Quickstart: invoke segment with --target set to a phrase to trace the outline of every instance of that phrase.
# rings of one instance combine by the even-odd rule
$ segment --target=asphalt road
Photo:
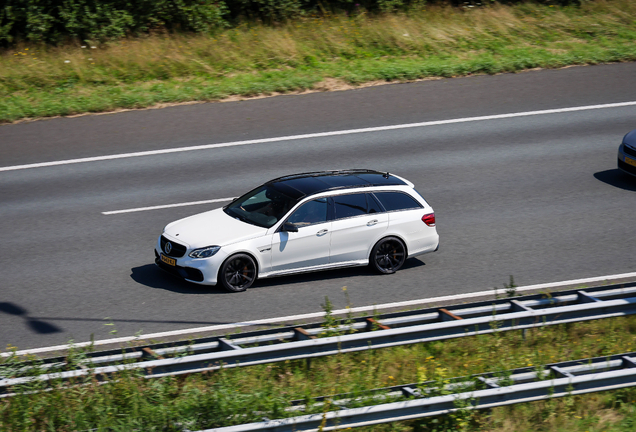
[[[636,107],[630,106],[302,139],[0,172],[0,348],[10,344],[22,349],[101,338],[171,330],[319,311],[326,295],[340,308],[346,305],[342,287],[346,285],[352,305],[360,306],[502,287],[512,274],[517,284],[524,285],[636,271],[636,181],[616,171],[616,151],[622,135],[636,127]],[[219,288],[190,285],[167,276],[153,266],[153,246],[165,223],[224,203],[106,215],[101,212],[236,196],[269,179],[289,173],[341,168],[367,168],[391,171],[410,179],[436,210],[441,251],[409,260],[405,268],[393,276],[377,276],[364,269],[351,269],[264,280],[245,293],[229,294]],[[0,167],[104,155],[303,134],[631,101],[636,101],[636,64],[619,64],[492,76],[482,76],[373,87],[343,92],[303,94],[229,103],[201,104],[0,126]]]

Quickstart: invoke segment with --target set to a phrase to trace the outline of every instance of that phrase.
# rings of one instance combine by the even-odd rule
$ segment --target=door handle
[[[319,231],[315,234],[318,236],[321,236],[326,234],[328,231],[327,229],[323,229]]]
[[[376,220],[372,220],[368,222],[367,225],[368,226],[372,226],[378,223],[380,221]]]

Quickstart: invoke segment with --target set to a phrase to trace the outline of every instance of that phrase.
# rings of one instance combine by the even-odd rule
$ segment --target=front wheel
[[[223,287],[230,292],[239,292],[244,291],[252,285],[256,278],[257,272],[255,261],[249,255],[243,254],[238,254],[232,256],[225,261],[221,267],[219,273],[218,278]]]
[[[403,242],[399,239],[395,237],[386,237],[378,242],[374,247],[371,253],[370,260],[371,266],[378,272],[382,274],[392,274],[402,267],[406,259],[406,248]]]

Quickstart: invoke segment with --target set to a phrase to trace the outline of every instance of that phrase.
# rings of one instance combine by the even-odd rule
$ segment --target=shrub
[[[70,38],[85,40],[102,41],[119,38],[131,34],[135,35],[157,29],[208,32],[227,24],[224,19],[227,9],[224,2],[207,0],[27,0],[6,0],[6,6],[0,12],[0,42],[6,45],[22,40],[55,44]]]

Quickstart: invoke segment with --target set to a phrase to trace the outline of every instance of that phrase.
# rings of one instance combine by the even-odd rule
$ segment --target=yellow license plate
[[[628,165],[635,166],[636,168],[636,160],[626,157],[625,158],[625,163],[630,164]]]
[[[171,266],[176,266],[176,260],[172,258],[166,256],[162,254],[161,255],[161,261]]]

